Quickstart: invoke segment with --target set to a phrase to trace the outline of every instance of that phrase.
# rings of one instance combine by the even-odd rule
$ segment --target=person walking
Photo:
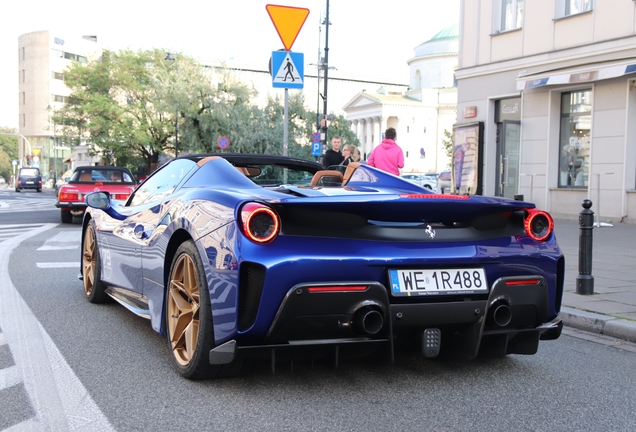
[[[396,133],[395,128],[388,128],[385,132],[385,137],[381,143],[371,152],[367,161],[367,164],[375,167],[395,175],[399,175],[400,173],[399,169],[404,167],[404,158],[402,149],[395,143]]]
[[[331,143],[332,149],[328,149],[323,157],[322,161],[322,165],[328,168],[328,167],[341,164],[345,158],[340,151],[340,148],[342,144],[341,137],[336,135],[337,136],[332,137]]]

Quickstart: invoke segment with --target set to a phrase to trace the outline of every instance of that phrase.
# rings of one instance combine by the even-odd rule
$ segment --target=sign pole
[[[284,90],[284,127],[283,148],[283,156],[288,156],[288,90],[286,87]]]

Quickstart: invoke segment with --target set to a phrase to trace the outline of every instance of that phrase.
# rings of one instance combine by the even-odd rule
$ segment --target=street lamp
[[[175,157],[179,156],[178,155],[178,109],[176,106],[176,101],[175,104]],[[168,52],[165,58],[165,60],[172,62],[174,61],[175,68],[178,70],[177,55],[170,52]]]

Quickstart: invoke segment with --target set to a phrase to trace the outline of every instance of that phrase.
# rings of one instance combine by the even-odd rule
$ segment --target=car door
[[[129,202],[128,208],[134,215],[128,228],[138,244],[140,249],[144,288],[144,296],[147,289],[152,289],[163,284],[163,272],[165,251],[168,240],[164,233],[171,223],[170,208],[177,198],[172,196],[176,188],[196,165],[194,161],[187,159],[177,159],[164,166],[145,181],[134,193]]]

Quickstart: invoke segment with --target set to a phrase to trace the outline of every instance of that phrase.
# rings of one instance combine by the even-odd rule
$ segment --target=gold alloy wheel
[[[86,294],[88,297],[92,293],[94,286],[95,271],[96,251],[95,233],[92,224],[89,224],[86,230],[84,240],[82,265],[83,273],[83,283]]]
[[[194,356],[198,340],[200,299],[199,294],[198,277],[195,264],[190,256],[185,253],[180,256],[175,264],[169,283],[167,306],[169,336],[174,357],[180,365],[187,366]]]

